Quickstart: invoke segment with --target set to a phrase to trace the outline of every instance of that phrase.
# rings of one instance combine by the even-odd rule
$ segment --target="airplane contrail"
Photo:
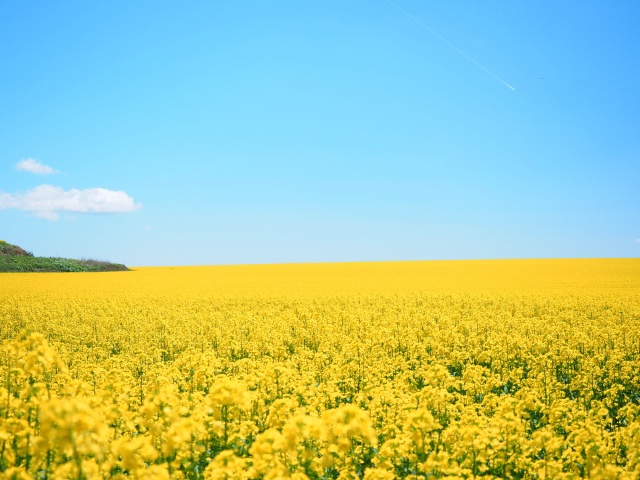
[[[444,43],[449,47],[454,50],[469,61],[513,91],[517,89],[514,87],[471,57],[463,51],[454,45],[441,35],[432,29],[420,19],[398,5],[390,0],[385,0],[391,5],[410,18]]]

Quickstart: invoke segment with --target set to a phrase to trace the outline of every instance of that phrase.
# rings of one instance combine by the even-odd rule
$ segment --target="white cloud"
[[[33,212],[37,217],[49,220],[57,220],[60,212],[101,213],[121,213],[130,212],[141,208],[140,204],[135,203],[133,199],[124,191],[115,191],[102,188],[94,188],[81,190],[77,189],[64,190],[63,188],[44,184],[26,192],[13,194],[5,193],[0,193],[0,209],[16,209]]]
[[[640,244],[640,238],[636,238],[635,241],[635,243]]]
[[[53,174],[58,172],[53,168],[43,164],[36,160],[31,158],[20,160],[16,165],[16,170],[26,171],[35,174],[44,175],[48,175]]]

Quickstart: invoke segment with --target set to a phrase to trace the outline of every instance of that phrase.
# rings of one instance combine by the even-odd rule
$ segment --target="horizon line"
[[[353,260],[331,261],[270,262],[256,263],[188,264],[146,265],[126,265],[129,269],[142,268],[182,268],[205,267],[269,266],[322,265],[345,264],[395,263],[455,262],[489,262],[512,261],[542,261],[565,260],[640,260],[640,257],[491,257],[487,258],[453,258],[443,259],[377,260]]]

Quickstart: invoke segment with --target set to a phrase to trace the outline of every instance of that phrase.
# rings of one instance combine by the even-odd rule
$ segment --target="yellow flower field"
[[[0,274],[0,479],[133,478],[242,479],[545,478],[640,479],[640,259],[589,260],[452,261],[156,268],[138,268],[131,272],[62,274]]]

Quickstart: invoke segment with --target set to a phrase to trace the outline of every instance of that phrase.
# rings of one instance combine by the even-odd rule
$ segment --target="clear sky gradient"
[[[168,265],[396,260],[565,257],[639,257],[640,251],[640,2],[423,0],[197,1],[38,1],[5,0],[0,3],[0,238],[44,256],[90,257],[140,265]]]

